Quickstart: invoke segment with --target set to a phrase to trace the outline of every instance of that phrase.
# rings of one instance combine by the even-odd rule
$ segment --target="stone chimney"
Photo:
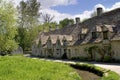
[[[79,24],[80,22],[80,18],[78,17],[74,18],[76,19],[76,24]]]
[[[101,16],[102,12],[103,14],[103,9],[100,7],[98,7],[97,10],[97,16]]]

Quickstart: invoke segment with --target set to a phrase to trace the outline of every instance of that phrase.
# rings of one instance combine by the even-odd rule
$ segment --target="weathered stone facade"
[[[120,60],[120,44],[120,8],[108,12],[102,13],[102,11],[100,7],[97,11],[98,15],[85,21],[81,23],[79,18],[76,18],[76,24],[72,25],[69,25],[61,29],[57,29],[53,31],[40,33],[38,37],[33,45],[32,50],[32,55],[34,56],[47,57],[62,58],[66,58],[70,59],[75,58],[83,58],[95,60],[100,60],[105,58],[106,57],[112,58],[113,59]]]

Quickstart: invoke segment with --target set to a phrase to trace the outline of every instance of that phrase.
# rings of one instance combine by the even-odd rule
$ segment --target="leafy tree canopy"
[[[3,0],[1,0],[0,3],[0,51],[2,52],[15,50],[13,49],[17,48],[17,44],[14,38],[15,38],[16,34],[17,34],[16,21],[16,10],[13,5],[12,1],[8,1],[10,2]]]
[[[67,26],[69,24],[74,24],[74,20],[72,19],[65,18],[65,19],[60,21],[59,23],[61,27],[61,28]]]

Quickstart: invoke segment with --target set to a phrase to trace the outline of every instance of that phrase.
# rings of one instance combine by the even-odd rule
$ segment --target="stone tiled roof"
[[[97,33],[98,32],[102,32],[102,28],[101,27],[97,25],[96,28]]]
[[[62,41],[64,36],[68,42],[69,40],[69,42],[73,40],[73,37],[70,35],[54,35],[56,34],[49,35],[45,35],[44,33],[42,34],[41,35],[41,39],[40,37],[41,43],[42,45],[46,44],[49,37],[50,37],[52,44],[55,44],[58,38],[59,38],[59,39],[62,45],[64,43]]]
[[[114,40],[120,40],[120,31],[116,32],[118,33],[114,33],[113,37],[111,38],[112,42]]]
[[[106,31],[106,30],[110,32],[110,36],[109,36],[111,40],[120,40],[120,31],[119,33],[120,29],[120,8],[107,12],[104,13],[100,16],[96,16],[85,21],[81,23],[72,25],[69,25],[61,29],[57,29],[53,31],[45,32],[39,34],[38,38],[37,40],[36,38],[37,44],[40,38],[41,40],[42,45],[45,45],[49,37],[50,36],[52,43],[55,44],[58,38],[59,37],[61,44],[63,44],[62,41],[63,37],[65,36],[67,40],[69,43],[69,45],[77,45],[89,43],[98,43],[102,41],[103,39],[102,35],[102,31]],[[91,32],[98,32],[99,34],[96,39],[92,39],[92,35]],[[85,38],[83,40],[79,40],[78,38],[79,34],[85,34]]]
[[[112,32],[113,32],[113,27],[115,27],[115,25],[97,25],[96,27],[96,31],[98,32],[107,31],[105,30]]]
[[[111,40],[120,40],[120,32],[116,34],[115,34],[115,32],[113,28],[115,28],[115,25],[96,25],[96,28],[94,26],[93,29],[90,30],[90,32],[86,33],[85,38],[81,40],[77,40],[74,45],[87,44],[87,43],[100,43],[103,40],[103,37],[102,37],[103,34],[102,34],[102,31],[107,30],[112,33],[110,33],[109,37]],[[92,39],[92,33],[91,32],[100,32],[97,34],[97,37],[95,39]],[[102,27],[104,27],[104,29]],[[96,30],[95,29],[96,29]]]
[[[62,28],[63,29],[57,29],[52,31],[46,32],[43,33],[46,35],[53,35],[51,34],[55,35],[53,34],[60,35],[70,35],[76,26],[75,23],[74,25],[70,25]]]

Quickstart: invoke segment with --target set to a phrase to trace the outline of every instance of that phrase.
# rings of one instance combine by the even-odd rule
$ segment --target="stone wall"
[[[118,60],[120,60],[120,41],[112,41],[111,43],[112,49],[114,52],[114,56],[113,57]]]
[[[94,45],[99,46],[101,46],[101,44],[83,44],[85,45],[81,45],[70,47],[67,49],[71,49],[71,54],[69,58],[69,59],[76,58],[83,58],[81,57],[85,58],[88,58],[89,56],[88,57],[88,52],[85,51],[86,46],[87,47],[96,46]],[[100,59],[101,56],[97,53],[94,53],[94,57],[97,59]]]
[[[96,44],[86,44],[75,46],[71,46],[67,47],[67,57],[68,59],[77,58],[89,58],[88,54],[85,50],[86,47],[97,46],[99,46],[103,48],[103,47],[102,43],[98,43]],[[120,42],[118,41],[111,41],[111,44],[110,42],[112,49],[112,50],[114,53],[113,58],[117,60],[120,60],[120,50],[119,52],[120,48]],[[33,49],[33,54],[34,56],[47,57],[49,56],[49,52],[47,52],[47,49],[35,48],[37,49]],[[54,48],[53,57],[56,58],[62,58],[62,57],[64,53],[64,48],[61,47],[60,52],[57,54],[56,48]],[[93,56],[95,60],[100,60],[101,56],[97,51],[96,53],[93,49],[94,53],[93,51]]]

